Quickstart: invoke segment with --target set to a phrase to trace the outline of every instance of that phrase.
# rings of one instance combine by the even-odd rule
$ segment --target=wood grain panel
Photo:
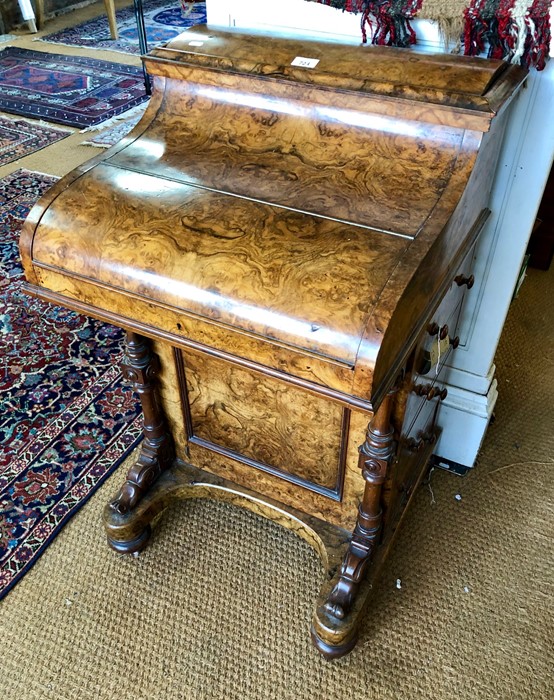
[[[183,409],[181,401],[180,379],[175,361],[175,350],[167,343],[157,340],[152,343],[152,350],[158,357],[161,370],[157,377],[157,384],[161,406],[175,444],[176,455],[183,460],[188,457],[188,437],[183,415]]]
[[[347,433],[348,425],[341,407],[272,379],[253,374],[246,370],[207,356],[188,352],[183,356],[185,384],[183,398],[189,421],[189,440],[200,440],[204,446],[218,448],[263,470],[282,472],[284,478],[296,480],[304,486],[340,499],[344,462],[343,445]]]
[[[147,139],[140,139],[110,160],[116,165],[157,174],[168,174],[183,181],[331,217],[414,236],[437,201],[448,181],[461,141],[460,130],[368,114],[269,95],[250,94],[241,86],[240,90],[170,81],[166,89],[164,111],[154,123]],[[152,142],[159,142],[162,136],[167,145],[162,154],[151,146]]]
[[[174,62],[182,69],[192,65],[232,73],[251,74],[267,78],[278,78],[286,81],[320,85],[337,90],[361,91],[371,94],[417,99],[427,102],[439,101],[450,106],[457,105],[456,96],[460,101],[460,106],[477,109],[487,106],[486,94],[507,69],[501,60],[484,60],[465,57],[462,62],[458,56],[409,53],[409,59],[404,49],[372,46],[361,47],[306,39],[289,39],[285,42],[278,37],[232,29],[220,30],[204,26],[197,26],[174,39],[168,46],[155,49],[151,56]],[[309,70],[291,66],[293,59],[298,55],[318,59],[318,64]],[[200,46],[191,45],[191,40],[201,41]]]
[[[59,195],[56,208],[50,208],[43,217],[33,243],[33,257],[36,262],[97,283],[219,323],[353,366],[366,321],[408,240],[235,197],[230,197],[176,182],[101,164]],[[161,314],[159,324],[167,318]]]
[[[351,395],[350,391],[353,373],[350,368],[283,347],[277,344],[270,344],[241,333],[232,333],[228,329],[187,316],[175,309],[161,308],[136,297],[66,276],[59,272],[37,266],[35,270],[40,287],[25,285],[25,292],[55,304],[62,304],[76,311],[172,344],[177,347],[184,347],[199,350],[286,381],[345,405],[372,411],[370,402]],[[159,321],[161,312],[164,316],[164,321],[171,330],[166,330]]]
[[[189,447],[189,462],[198,468],[213,474],[221,476],[252,491],[275,500],[288,506],[294,507],[332,524],[351,530],[355,523],[357,514],[356,507],[352,508],[354,498],[349,493],[348,506],[325,495],[302,487],[273,474],[252,467],[222,454],[217,453],[201,445],[190,442]]]

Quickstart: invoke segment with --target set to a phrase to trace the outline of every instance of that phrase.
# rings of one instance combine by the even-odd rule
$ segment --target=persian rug
[[[147,100],[141,68],[83,57],[46,53],[12,47],[0,51],[0,110],[22,116],[28,116],[76,127],[84,127],[97,124],[125,111]]]
[[[498,58],[543,70],[548,57],[551,33],[550,20],[550,8],[553,0],[308,0],[360,15],[362,39],[365,44],[369,38],[372,44],[406,47],[416,43],[416,34],[410,21],[415,17],[436,21],[446,41],[463,46],[463,54],[474,56],[485,52],[490,58]]]
[[[123,333],[118,329],[28,296],[21,291],[23,276],[17,248],[20,229],[29,210],[39,196],[55,182],[56,178],[19,169],[0,181],[0,575],[0,599],[28,571],[65,524],[138,443],[142,436],[139,408],[119,369]]]
[[[98,49],[106,49],[129,53],[140,54],[136,21],[132,5],[116,12],[119,37],[116,41],[110,37],[108,21],[105,15],[43,37],[37,40],[73,46],[80,46]],[[148,0],[144,5],[144,18],[148,48],[165,43],[193,25],[206,22],[206,2],[187,3],[184,10],[179,0]]]
[[[68,136],[72,131],[56,128],[25,120],[16,120],[0,117],[0,166],[24,157]]]

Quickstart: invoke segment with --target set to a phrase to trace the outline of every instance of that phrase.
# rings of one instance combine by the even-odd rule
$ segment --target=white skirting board
[[[437,457],[443,457],[448,460],[464,467],[469,467],[473,466],[493,414],[498,394],[496,379],[492,379],[485,395],[478,394],[455,387],[448,387],[448,395],[441,405],[440,424],[442,428],[442,432],[434,452]]]

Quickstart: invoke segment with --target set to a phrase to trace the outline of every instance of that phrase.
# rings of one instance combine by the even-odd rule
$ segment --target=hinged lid
[[[521,80],[525,73],[524,69],[500,61],[441,54],[408,53],[406,49],[346,45],[328,42],[284,38],[257,33],[245,34],[236,30],[217,30],[201,25],[185,32],[165,46],[152,51],[147,59],[149,71],[155,74],[164,71],[156,63],[171,62],[183,68],[198,67],[307,84],[335,90],[359,92],[369,95],[427,103],[482,113],[496,113],[511,93],[513,85]]]

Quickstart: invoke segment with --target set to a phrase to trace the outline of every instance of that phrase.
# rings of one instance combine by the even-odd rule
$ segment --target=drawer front
[[[450,354],[462,341],[458,335],[459,324],[465,297],[474,284],[474,279],[470,272],[473,262],[474,246],[470,251],[454,275],[450,286],[433,314],[421,339],[417,348],[414,366],[414,382],[419,382],[424,376],[428,382],[434,382],[438,377]]]
[[[471,273],[475,252],[475,245],[473,245],[456,271],[453,275],[451,283],[448,289],[444,295],[433,316],[432,320],[442,327],[445,323],[449,324],[455,311],[462,305],[465,294],[474,286],[475,279]],[[454,336],[455,327],[450,327],[450,336]]]
[[[416,350],[414,365],[414,383],[421,381],[434,382],[439,376],[450,354],[457,347],[459,340],[456,334],[461,313],[463,299],[459,299],[457,306],[450,310],[450,316],[446,316],[436,313],[433,317],[420,341]]]
[[[385,485],[385,505],[388,512],[387,519],[396,522],[413,491],[429,458],[440,431],[437,425],[437,419],[440,403],[440,392],[444,389],[437,380],[434,384],[437,394],[428,399],[427,396],[420,396],[411,390],[407,398],[403,424],[399,435],[397,457],[391,471],[391,477]]]
[[[421,442],[431,441],[432,428],[436,423],[440,402],[440,395],[434,395],[430,400],[425,396],[420,396],[412,391],[409,396],[407,401],[405,418],[400,439],[401,443],[411,449],[416,450],[422,447]],[[436,382],[433,386],[439,393],[442,388],[440,384]]]
[[[440,405],[448,393],[442,382],[446,362],[460,342],[457,334],[464,298],[474,281],[469,272],[472,264],[474,252],[472,248],[453,277],[451,285],[432,315],[416,347],[408,383],[402,426],[398,430],[398,451],[391,477],[385,486],[384,501],[390,518],[395,520],[403,510],[425,466],[440,432],[439,421]]]

